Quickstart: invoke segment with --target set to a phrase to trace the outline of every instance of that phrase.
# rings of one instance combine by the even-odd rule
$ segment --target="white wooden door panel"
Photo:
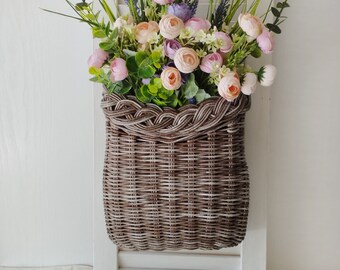
[[[88,80],[86,61],[92,50],[91,35],[84,25],[42,11],[39,7],[44,7],[65,12],[70,11],[65,1],[35,0],[1,0],[0,17],[0,204],[0,266],[22,267],[79,264],[92,264],[92,211],[93,155],[93,106],[92,85]]]
[[[241,259],[238,255],[233,256],[221,254],[205,254],[204,251],[195,254],[188,252],[179,253],[163,252],[139,252],[119,251],[118,257],[119,267],[134,268],[138,267],[156,269],[179,269],[186,270],[190,269],[205,270],[241,270]]]

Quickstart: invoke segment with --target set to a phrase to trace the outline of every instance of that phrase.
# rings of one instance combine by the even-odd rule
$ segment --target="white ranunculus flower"
[[[256,74],[252,73],[246,73],[241,89],[241,92],[246,95],[250,95],[253,94],[256,90],[257,78]]]
[[[264,28],[262,21],[257,17],[253,15],[249,14],[240,14],[238,20],[239,25],[241,28],[246,34],[254,39],[258,37],[262,32]]]
[[[175,65],[180,72],[187,74],[192,72],[197,68],[200,63],[200,60],[195,50],[186,47],[182,47],[176,51],[174,58],[174,61]]]
[[[277,70],[275,66],[271,65],[266,65],[261,69],[263,69],[263,73],[261,77],[260,78],[260,84],[263,86],[267,87],[271,86],[274,82],[276,76]]]
[[[183,21],[179,18],[173,15],[169,14],[163,16],[159,23],[160,32],[163,37],[169,39],[173,39],[177,38],[180,34],[182,29],[184,29],[184,25]]]

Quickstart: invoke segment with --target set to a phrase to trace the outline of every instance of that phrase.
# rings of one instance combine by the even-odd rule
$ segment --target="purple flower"
[[[150,83],[151,79],[152,78],[144,78],[146,79],[142,79],[142,83],[145,85],[148,85]]]
[[[165,55],[169,57],[170,59],[174,59],[175,54],[178,49],[182,47],[180,43],[178,41],[174,40],[166,40],[164,44],[164,51]]]
[[[168,14],[170,14],[174,15],[179,18],[182,19],[183,22],[185,22],[191,18],[192,16],[192,12],[190,8],[187,4],[183,3],[178,3],[180,4],[174,3],[168,7]]]

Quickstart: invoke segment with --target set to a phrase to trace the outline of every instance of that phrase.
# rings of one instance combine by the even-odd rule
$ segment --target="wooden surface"
[[[64,12],[69,10],[64,1],[12,0],[2,0],[0,12],[0,189],[0,266],[38,266],[76,264],[92,264],[92,214],[93,158],[93,98],[92,85],[88,80],[86,61],[88,56],[92,51],[91,35],[84,25],[53,15],[42,12],[39,6]]]

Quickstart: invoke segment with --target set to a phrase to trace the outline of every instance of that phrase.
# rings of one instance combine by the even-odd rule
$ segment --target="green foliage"
[[[277,7],[271,7],[271,9],[270,9],[275,18],[274,22],[272,23],[267,23],[266,26],[269,30],[277,34],[281,34],[282,30],[280,29],[279,25],[285,21],[287,17],[283,16],[282,17],[283,10],[291,6],[288,4],[288,0],[283,1],[285,2],[278,2],[276,6]]]
[[[135,93],[138,100],[144,103],[153,102],[158,105],[163,107],[166,106],[175,108],[176,107],[178,103],[178,99],[176,94],[175,91],[168,90],[166,89],[162,86],[162,82],[160,78],[153,78],[148,85],[144,85],[138,89],[135,90]]]
[[[195,97],[195,98],[197,102],[198,103],[202,102],[202,101],[211,97],[204,89],[199,89],[196,94]]]
[[[199,90],[199,88],[196,83],[195,80],[195,75],[192,73],[191,73],[189,78],[185,85],[182,87],[185,98],[188,99],[195,97]]]

